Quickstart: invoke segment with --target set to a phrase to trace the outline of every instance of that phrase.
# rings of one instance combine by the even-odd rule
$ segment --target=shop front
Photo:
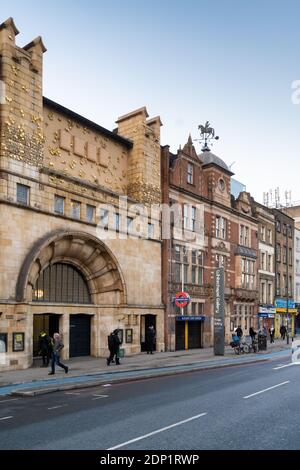
[[[265,327],[268,332],[269,332],[270,328],[273,327],[275,328],[275,318],[276,310],[274,306],[272,305],[263,305],[265,306],[260,305],[258,309],[258,329],[262,331]]]
[[[284,325],[289,333],[289,336],[294,337],[295,331],[296,318],[298,313],[297,308],[295,308],[295,303],[293,300],[289,300],[287,305],[287,299],[275,299],[275,307],[276,311],[275,318],[275,336],[276,338],[280,337],[280,329],[281,325]]]
[[[205,316],[176,316],[176,350],[185,350],[201,348],[203,347],[203,331]]]

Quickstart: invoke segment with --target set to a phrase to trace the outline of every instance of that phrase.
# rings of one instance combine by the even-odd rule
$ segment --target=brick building
[[[181,217],[173,221],[173,230],[170,240],[163,240],[162,269],[163,276],[162,280],[163,298],[166,308],[165,342],[170,350],[211,346],[213,341],[213,317],[214,313],[213,294],[213,279],[215,268],[223,265],[225,269],[225,293],[226,303],[225,336],[228,343],[235,327],[241,325],[244,330],[248,330],[251,325],[256,326],[258,298],[257,283],[258,249],[258,224],[253,212],[252,199],[248,193],[242,192],[236,200],[231,194],[231,179],[232,173],[224,161],[209,151],[204,151],[198,156],[190,136],[186,145],[175,154],[170,153],[168,145],[162,148],[162,186],[163,202],[171,207],[181,207]],[[183,289],[191,295],[191,304],[183,310],[174,306],[174,295]],[[178,229],[180,223],[185,231],[183,237]]]

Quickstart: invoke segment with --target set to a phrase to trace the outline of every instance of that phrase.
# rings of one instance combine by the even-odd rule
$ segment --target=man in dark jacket
[[[156,333],[153,325],[150,325],[147,331],[146,340],[147,350],[147,354],[153,354],[153,352],[155,344]]]
[[[118,330],[116,328],[108,337],[108,347],[110,354],[110,355],[107,359],[107,365],[109,366],[111,362],[113,362],[115,356],[115,359],[116,365],[120,365],[120,363],[118,355],[121,342],[118,334]]]
[[[54,333],[53,338],[53,342],[52,340],[53,347],[51,359],[51,372],[47,375],[54,375],[55,373],[55,364],[63,369],[64,369],[65,373],[67,374],[69,370],[68,366],[67,366],[60,362],[60,355],[61,351],[64,347],[64,345],[61,338],[59,333]]]
[[[237,330],[236,331],[236,335],[241,339],[243,335],[243,331],[241,327],[242,326],[238,326]]]
[[[42,331],[39,336],[39,353],[42,357],[43,363],[41,367],[48,367],[50,360],[50,359],[52,352],[51,338],[43,331]]]

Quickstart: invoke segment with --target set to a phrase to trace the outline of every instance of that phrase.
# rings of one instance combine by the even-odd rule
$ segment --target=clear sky
[[[285,190],[292,190],[292,200],[300,200],[300,105],[292,102],[292,82],[300,79],[300,0],[294,0],[148,0],[54,0],[47,2],[32,0],[1,1],[1,20],[13,17],[21,35],[17,37],[18,45],[23,46],[40,34],[48,50],[44,57],[44,95],[110,129],[114,128],[117,117],[145,104],[150,116],[160,115],[163,123],[161,143],[170,145],[172,152],[187,141],[189,131],[195,140],[198,136],[197,125],[209,121],[221,138],[211,150],[230,164],[234,163],[231,169],[257,200],[262,201],[262,192],[280,186],[282,203]]]

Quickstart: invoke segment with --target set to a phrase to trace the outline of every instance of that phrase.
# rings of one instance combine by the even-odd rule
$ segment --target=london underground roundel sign
[[[177,307],[184,308],[190,303],[190,297],[188,293],[184,292],[180,292],[176,294],[175,299],[175,304]]]

